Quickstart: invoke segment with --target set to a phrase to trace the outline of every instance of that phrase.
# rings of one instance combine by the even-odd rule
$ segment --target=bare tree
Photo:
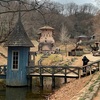
[[[70,35],[68,34],[68,30],[64,24],[63,23],[61,30],[61,31],[59,39],[61,42],[65,47],[66,57],[67,55],[67,46],[70,40]]]
[[[36,34],[36,30],[42,26],[45,25],[49,25],[55,28],[56,32],[55,33],[55,38],[57,41],[58,37],[58,32],[60,32],[61,23],[65,23],[64,24],[67,28],[70,35],[73,37],[77,34],[79,33],[79,34],[83,33],[87,34],[91,27],[89,26],[92,26],[92,22],[89,20],[93,17],[92,16],[93,7],[89,5],[90,6],[84,6],[80,7],[74,3],[68,4],[67,6],[67,3],[65,8],[64,9],[64,5],[58,3],[52,2],[49,1],[49,0],[0,0],[0,25],[1,23],[0,34],[1,34],[0,37],[2,36],[6,33],[7,35],[5,36],[9,36],[8,35],[7,33],[11,33],[11,31],[9,31],[9,26],[12,31],[14,25],[15,25],[16,20],[18,17],[18,10],[19,12],[18,6],[18,2],[20,1],[21,3],[21,15],[23,24],[29,36],[33,34],[33,33]],[[4,40],[3,36],[2,38],[0,38],[0,41]],[[85,14],[79,12],[84,11]],[[87,14],[90,10],[91,14]],[[65,17],[65,12],[68,15],[66,16]],[[5,21],[8,21],[8,23],[7,25]],[[91,34],[94,31],[90,31]],[[9,14],[9,19],[8,17]],[[5,30],[6,28],[6,31]]]
[[[74,3],[69,3],[65,5],[65,12],[67,16],[72,15],[73,15],[78,12],[78,5]]]
[[[98,42],[100,42],[100,12],[98,12],[98,14],[94,17],[93,22],[93,26],[95,33],[94,32],[95,38],[95,40]]]
[[[95,15],[98,11],[99,9],[92,4],[88,3],[89,4],[86,4],[79,6],[79,12],[88,13]]]
[[[22,18],[25,14],[26,16],[27,11],[29,13],[29,12],[36,11],[38,12],[43,16],[42,12],[40,10],[43,6],[47,0],[37,1],[39,0],[34,0],[33,2],[30,0],[0,0],[0,26],[1,24],[0,29],[0,43],[5,42],[7,40],[8,34],[9,36],[11,32],[18,16],[19,8],[18,9],[19,5],[19,1],[21,4],[21,10],[20,10],[22,13]],[[29,16],[31,14],[27,15]],[[25,18],[24,19],[25,21]]]

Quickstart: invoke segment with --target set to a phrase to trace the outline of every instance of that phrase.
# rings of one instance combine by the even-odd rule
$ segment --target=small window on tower
[[[16,70],[17,68],[18,70],[19,62],[19,52],[17,51],[13,51],[12,56],[12,69]]]

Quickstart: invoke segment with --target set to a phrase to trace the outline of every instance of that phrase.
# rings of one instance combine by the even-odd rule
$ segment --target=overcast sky
[[[58,2],[64,4],[71,2],[73,2],[79,5],[87,3],[91,3],[95,5],[96,5],[96,4],[95,0],[50,0],[53,1]]]

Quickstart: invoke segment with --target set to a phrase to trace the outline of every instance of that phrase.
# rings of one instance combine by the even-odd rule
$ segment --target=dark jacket
[[[83,66],[88,64],[89,60],[85,55],[82,60],[83,62]]]

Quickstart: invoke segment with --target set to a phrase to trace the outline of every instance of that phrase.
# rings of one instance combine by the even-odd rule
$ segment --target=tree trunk
[[[65,43],[65,53],[67,57],[67,45]]]

